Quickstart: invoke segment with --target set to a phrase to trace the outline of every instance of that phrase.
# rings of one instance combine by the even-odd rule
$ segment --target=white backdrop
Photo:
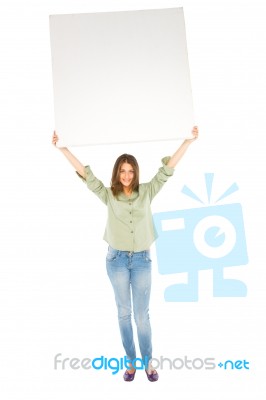
[[[74,397],[81,399],[110,397],[134,399],[144,392],[156,399],[168,396],[185,399],[239,399],[262,398],[265,393],[264,365],[265,311],[264,263],[265,257],[264,232],[265,211],[264,160],[266,66],[265,55],[265,9],[263,1],[172,1],[168,0],[138,1],[79,1],[29,1],[7,0],[0,4],[0,46],[1,50],[0,95],[1,169],[0,224],[1,252],[0,258],[1,356],[1,396],[6,399],[70,399]],[[119,357],[123,356],[117,324],[112,291],[105,272],[106,244],[102,240],[106,214],[104,206],[83,185],[58,150],[51,146],[51,138],[54,127],[52,77],[49,36],[49,15],[55,14],[169,7],[184,6],[193,95],[197,123],[200,129],[200,139],[193,144],[177,168],[174,176],[154,201],[153,212],[160,212],[198,207],[197,203],[180,192],[185,184],[196,193],[205,196],[204,173],[214,173],[214,191],[217,198],[235,181],[240,189],[224,202],[242,204],[249,261],[247,265],[225,269],[226,276],[244,281],[248,290],[247,296],[240,298],[213,298],[212,293],[212,270],[199,271],[199,300],[195,302],[165,302],[163,295],[165,287],[178,281],[178,276],[159,274],[153,245],[153,289],[151,303],[151,317],[153,332],[154,357],[181,358],[215,358],[216,362],[227,360],[248,360],[250,368],[237,370],[174,369],[164,368],[157,383],[150,384],[142,371],[138,371],[134,383],[123,383],[121,372],[115,375],[109,370],[54,370],[54,356],[61,352],[63,358]],[[114,159],[124,151],[135,154],[140,164],[142,181],[148,180],[159,167],[161,156],[173,153],[180,141],[160,143],[100,146],[75,148],[74,152],[85,164],[89,163],[96,173],[108,186]]]

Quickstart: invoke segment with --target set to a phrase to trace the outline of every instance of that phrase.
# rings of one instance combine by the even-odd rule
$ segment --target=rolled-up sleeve
[[[90,166],[86,165],[88,166],[85,166],[85,178],[82,176],[76,171],[76,173],[80,179],[84,182],[91,191],[101,199],[103,203],[107,205],[108,200],[108,196],[107,189],[104,185],[102,181],[101,181],[97,178],[95,176],[91,170]]]
[[[162,165],[159,169],[157,173],[149,183],[147,184],[148,186],[150,201],[151,201],[160,190],[166,182],[167,182],[168,178],[172,176],[174,172],[174,168],[167,166],[167,164],[171,157],[169,156],[165,156],[167,157],[162,158]]]

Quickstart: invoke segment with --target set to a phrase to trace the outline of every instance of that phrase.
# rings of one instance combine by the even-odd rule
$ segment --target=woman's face
[[[130,163],[124,163],[121,165],[120,172],[120,181],[121,183],[124,187],[129,188],[131,185],[132,181],[134,177],[134,170]]]

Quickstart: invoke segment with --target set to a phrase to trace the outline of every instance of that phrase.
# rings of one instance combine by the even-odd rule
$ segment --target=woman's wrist
[[[184,145],[188,146],[196,139],[192,138],[194,139],[185,139],[183,143]]]
[[[62,152],[67,152],[68,150],[68,148],[66,147],[58,147],[58,149]]]

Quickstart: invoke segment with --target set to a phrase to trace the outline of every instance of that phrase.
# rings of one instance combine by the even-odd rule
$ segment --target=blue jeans
[[[128,359],[133,361],[136,357],[136,353],[131,320],[132,305],[131,307],[131,298],[132,298],[134,317],[137,328],[138,339],[141,355],[143,360],[150,360],[152,356],[151,331],[149,316],[149,304],[151,285],[151,263],[149,250],[139,252],[119,251],[109,246],[106,261],[107,272],[113,287],[118,311],[118,318],[120,331],[123,345]]]

